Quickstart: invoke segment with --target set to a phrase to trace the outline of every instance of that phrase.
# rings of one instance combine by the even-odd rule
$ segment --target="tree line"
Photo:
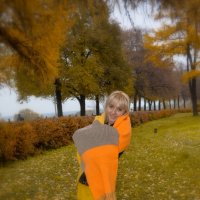
[[[135,110],[141,110],[141,100],[143,100],[145,109],[148,102],[148,109],[156,109],[156,101],[159,109],[166,108],[166,100],[172,108],[171,99],[178,108],[182,102],[183,107],[191,96],[193,112],[193,116],[198,114],[197,106],[198,94],[197,90],[199,86],[198,77],[199,33],[198,24],[200,4],[194,4],[198,1],[183,1],[181,8],[169,1],[149,1],[153,7],[160,5],[156,16],[160,21],[163,16],[174,20],[172,24],[164,25],[159,31],[149,30],[142,30],[136,27],[129,30],[123,30],[118,23],[110,18],[113,5],[128,7],[133,11],[143,1],[123,1],[124,5],[117,1],[102,1],[88,0],[78,1],[64,0],[60,1],[50,0],[46,2],[39,0],[32,1],[14,0],[10,1],[0,0],[0,86],[9,85],[17,89],[18,97],[20,101],[27,100],[31,96],[55,99],[59,116],[63,116],[62,103],[70,98],[76,98],[80,104],[80,114],[85,116],[85,99],[91,99],[96,101],[96,115],[100,112],[99,104],[107,94],[114,90],[122,90],[128,93],[132,100]],[[187,64],[178,64],[174,59],[174,55],[185,55]],[[190,11],[194,6],[196,15]],[[164,6],[165,2],[169,6]]]

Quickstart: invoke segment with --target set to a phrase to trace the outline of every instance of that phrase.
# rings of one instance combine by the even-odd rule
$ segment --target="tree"
[[[67,36],[66,43],[67,45],[63,47],[61,54],[61,59],[63,64],[61,67],[60,76],[62,81],[63,89],[63,96],[67,97],[71,97],[71,96],[75,98],[79,101],[81,110],[81,115],[85,115],[85,99],[95,91],[98,91],[98,87],[97,83],[96,78],[102,74],[101,69],[99,66],[99,61],[92,51],[91,46],[91,33],[92,29],[89,27],[92,25],[87,25],[89,18],[88,10],[77,10],[77,15],[73,17],[76,17],[76,21],[72,29]]]
[[[188,80],[190,91],[192,105],[193,115],[198,115],[197,104],[197,95],[196,82],[196,78],[200,73],[198,69],[200,44],[199,31],[199,25],[200,14],[199,9],[200,11],[199,1],[194,0],[189,2],[187,1],[182,1],[181,5],[175,1],[170,9],[165,9],[165,13],[159,13],[158,18],[160,19],[164,17],[168,18],[173,20],[172,25],[166,24],[158,31],[154,32],[154,36],[150,36],[147,40],[151,49],[153,49],[156,54],[160,54],[164,55],[168,57],[172,57],[175,55],[182,55],[186,56],[187,63],[186,64],[187,68],[187,72],[186,76],[185,76]]]
[[[0,61],[1,62],[0,66],[3,66],[6,72],[11,65],[14,76],[13,78],[16,82],[15,86],[17,87],[20,101],[26,99],[29,95],[42,96],[55,96],[52,87],[56,81],[58,73],[58,62],[60,45],[63,43],[65,36],[65,32],[71,27],[72,21],[69,16],[73,11],[75,7],[74,1],[72,5],[70,0],[66,0],[58,1],[54,0],[44,1],[38,0],[32,1],[16,0],[10,1],[0,0],[0,46],[2,43],[5,49],[9,49],[9,53],[4,54],[4,58]],[[1,72],[0,76],[1,82],[5,82],[6,78],[10,78]],[[2,60],[7,61],[2,64]],[[56,85],[55,90],[58,88]],[[32,83],[29,83],[31,79]]]
[[[80,8],[75,15],[76,19],[75,23],[66,39],[67,46],[63,48],[61,56],[61,74],[64,88],[63,93],[66,97],[72,96],[79,101],[81,110],[81,115],[85,115],[85,99],[88,98],[97,99],[115,89],[125,89],[129,87],[130,83],[129,69],[123,57],[121,45],[121,31],[118,24],[109,22],[109,16],[108,9],[104,1],[99,1],[93,4],[87,9],[82,5],[84,9]],[[118,74],[123,75],[123,77]]]
[[[27,121],[34,120],[42,117],[37,113],[29,109],[24,109],[20,111],[19,112],[19,113],[14,115],[14,121]]]
[[[157,63],[154,62],[150,59],[152,54],[150,50],[145,49],[143,35],[142,30],[134,28],[135,29],[126,30],[123,35],[124,47],[128,61],[132,67],[134,83],[133,88],[134,86],[134,94],[133,98],[134,110],[138,109],[136,105],[139,100],[139,110],[141,110],[141,98],[148,100],[149,104],[156,100],[174,98],[174,96],[178,96],[179,88],[179,83],[180,79],[176,80],[173,70],[173,64],[168,60],[162,60],[161,56],[157,57]]]
[[[143,77],[141,72],[144,65],[144,52],[143,37],[142,30],[134,28],[135,29],[132,29],[124,31],[123,32],[122,37],[123,35],[123,47],[125,52],[126,58],[128,61],[128,62],[132,69],[132,77],[134,81],[133,88],[134,94],[133,99],[134,111],[136,111],[137,103],[138,99],[139,101],[139,110],[141,109],[140,102],[141,97],[144,97],[143,90],[143,85],[145,81],[145,80]]]
[[[197,96],[196,79],[199,75],[198,67],[199,63],[199,26],[200,10],[199,12],[200,6],[200,1],[198,0],[186,1],[188,0],[181,1],[175,0],[174,1],[168,0],[151,0],[147,1],[137,0],[124,0],[122,5],[118,0],[109,1],[110,2],[118,3],[119,6],[124,5],[127,13],[129,14],[129,8],[133,9],[137,8],[139,4],[143,4],[146,3],[154,8],[156,7],[156,13],[159,14],[155,17],[160,20],[164,18],[171,19],[173,25],[171,26],[168,25],[161,28],[163,30],[161,34],[159,39],[164,40],[172,38],[171,45],[165,43],[165,44],[161,46],[168,48],[167,53],[177,54],[185,54],[187,61],[187,68],[188,82],[190,90],[193,114],[194,116],[198,115],[197,104]],[[174,51],[174,53],[171,52]]]

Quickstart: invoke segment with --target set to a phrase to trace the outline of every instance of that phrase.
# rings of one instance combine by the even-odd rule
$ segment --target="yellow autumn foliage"
[[[73,10],[73,5],[68,1],[57,1],[53,0],[45,1],[37,0],[31,1],[15,0],[12,1],[1,1],[0,3],[2,15],[5,17],[0,18],[0,33],[1,39],[6,45],[12,49],[12,53],[18,56],[17,62],[13,62],[12,65],[16,67],[24,66],[28,68],[32,69],[36,76],[41,77],[43,81],[52,80],[58,75],[57,63],[59,56],[60,47],[64,40],[66,35],[66,31],[71,27],[72,20],[68,17]]]
[[[182,76],[182,81],[185,83],[189,82],[191,79],[195,78],[200,76],[200,70],[192,70],[188,72],[185,72]]]

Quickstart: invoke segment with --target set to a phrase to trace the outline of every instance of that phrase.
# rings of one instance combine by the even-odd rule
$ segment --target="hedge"
[[[33,121],[25,122],[0,122],[0,162],[5,162],[5,161],[21,159],[25,159],[30,156],[40,153],[45,150],[54,149],[58,148],[62,146],[69,145],[72,141],[72,135],[76,130],[92,123],[94,116],[86,117],[63,117],[52,119],[41,119]],[[130,113],[132,128],[148,121],[154,120],[170,116],[178,111],[172,110],[162,110],[160,111],[142,111],[138,112]],[[186,112],[186,110],[181,110],[181,112]]]
[[[76,130],[89,124],[93,121],[94,117],[60,117],[62,118],[48,119],[42,119],[29,122],[0,122],[0,161],[3,162],[9,160],[25,159],[30,156],[40,153],[45,150],[51,149],[55,149],[69,144],[72,142],[72,136],[75,131]]]

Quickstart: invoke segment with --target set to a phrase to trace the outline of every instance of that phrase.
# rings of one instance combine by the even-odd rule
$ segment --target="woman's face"
[[[113,124],[116,120],[116,119],[124,114],[125,114],[125,109],[121,108],[120,105],[116,104],[114,104],[110,103],[106,108],[105,113],[106,111],[106,114],[109,125]]]

